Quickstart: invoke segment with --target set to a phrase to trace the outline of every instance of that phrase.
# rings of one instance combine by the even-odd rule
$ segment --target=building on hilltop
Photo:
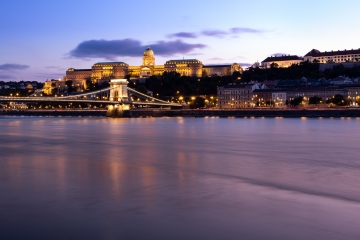
[[[278,67],[285,68],[289,67],[294,64],[298,64],[304,60],[303,58],[295,55],[283,55],[281,56],[272,56],[267,58],[261,62],[261,67],[265,68],[269,68],[273,65],[277,66]]]
[[[217,75],[218,76],[226,76],[231,74],[236,71],[242,73],[243,69],[239,64],[236,64],[205,66],[202,62],[196,59],[169,60],[163,65],[155,65],[155,53],[148,47],[144,52],[142,59],[142,64],[139,66],[130,66],[123,62],[100,62],[93,65],[91,69],[79,69],[69,68],[66,72],[65,80],[70,80],[84,83],[87,80],[92,80],[93,83],[101,83],[104,81],[108,81],[111,79],[125,78],[126,76],[130,76],[130,78],[147,78],[153,75],[161,75],[165,72],[176,72],[184,76],[201,77],[205,73],[209,76]]]
[[[201,77],[202,75],[202,70],[203,66],[202,62],[196,59],[184,59],[182,60],[170,60],[165,63],[164,67],[164,71],[169,72],[176,72],[183,76],[190,76]]]
[[[355,62],[359,62],[360,60],[360,48],[358,49],[347,50],[329,51],[321,52],[317,49],[313,49],[304,56],[304,61],[307,61],[312,62],[315,60],[322,64],[329,63],[334,63]]]

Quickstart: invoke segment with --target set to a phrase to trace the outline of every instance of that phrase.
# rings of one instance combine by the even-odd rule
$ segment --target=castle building
[[[359,62],[360,60],[360,49],[344,50],[340,51],[340,50],[336,51],[322,52],[316,49],[312,49],[311,51],[307,53],[304,57],[304,61],[307,61],[312,62],[316,60],[320,63],[335,63],[354,62]]]
[[[142,59],[142,64],[139,66],[130,66],[123,62],[100,62],[93,65],[91,69],[79,69],[69,68],[66,72],[65,80],[80,81],[86,82],[86,80],[92,80],[92,82],[100,83],[104,81],[108,81],[111,79],[120,79],[129,76],[134,79],[139,78],[147,78],[153,75],[161,75],[165,72],[176,72],[183,76],[199,77],[204,76],[226,76],[231,74],[236,71],[242,73],[243,69],[239,64],[236,64],[205,66],[200,60],[194,59],[168,60],[164,65],[156,65],[154,52],[148,47],[144,52]]]
[[[294,55],[284,55],[280,56],[272,56],[267,58],[263,61],[261,62],[261,66],[264,68],[270,68],[272,65],[273,64],[277,65],[277,67],[285,68],[289,67],[294,64],[298,64],[304,60],[304,59],[298,56]]]

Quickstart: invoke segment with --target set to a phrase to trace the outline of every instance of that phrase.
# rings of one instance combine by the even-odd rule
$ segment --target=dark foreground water
[[[195,239],[334,239],[360,239],[360,156],[359,151],[360,119],[244,119],[188,118],[117,119],[95,118],[42,118],[0,117],[0,239],[156,239],[160,240]]]

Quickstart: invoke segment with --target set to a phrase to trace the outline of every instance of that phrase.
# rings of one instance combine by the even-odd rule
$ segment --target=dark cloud
[[[151,47],[155,52],[157,55],[164,56],[168,56],[177,54],[181,54],[188,53],[196,49],[201,49],[206,48],[206,45],[202,44],[193,44],[185,43],[180,40],[175,40],[177,41],[170,41],[168,42],[164,41],[160,41],[155,44],[152,44]],[[143,45],[141,48],[143,49]]]
[[[5,80],[16,79],[16,77],[9,75],[4,74],[0,74],[0,80]]]
[[[176,33],[168,35],[171,38],[175,37],[182,38],[196,38],[199,36],[195,33],[187,32],[180,32]]]
[[[28,65],[16,64],[1,64],[0,66],[0,70],[24,70],[29,68],[29,66]]]
[[[124,39],[120,40],[91,40],[85,41],[81,43],[74,49],[70,51],[69,56],[75,58],[105,58],[111,60],[113,60],[118,57],[138,57],[147,47],[147,45],[142,45],[140,41],[132,39]],[[159,41],[156,43],[150,45],[152,50],[154,50],[155,54],[159,56],[171,56],[171,55],[188,53],[196,49],[201,49],[207,46],[203,44],[192,44],[186,43],[180,40],[175,41]]]

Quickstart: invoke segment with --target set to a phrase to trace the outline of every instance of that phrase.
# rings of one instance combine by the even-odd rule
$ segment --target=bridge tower
[[[127,85],[128,83],[126,79],[112,79],[110,82],[110,88],[111,86],[110,93],[110,101],[128,102],[128,96]]]
[[[111,86],[110,93],[110,101],[117,101],[120,103],[108,106],[107,116],[115,118],[124,117],[124,111],[128,110],[130,109],[130,105],[129,103],[127,85],[128,83],[126,79],[112,79],[110,82],[110,88]]]

